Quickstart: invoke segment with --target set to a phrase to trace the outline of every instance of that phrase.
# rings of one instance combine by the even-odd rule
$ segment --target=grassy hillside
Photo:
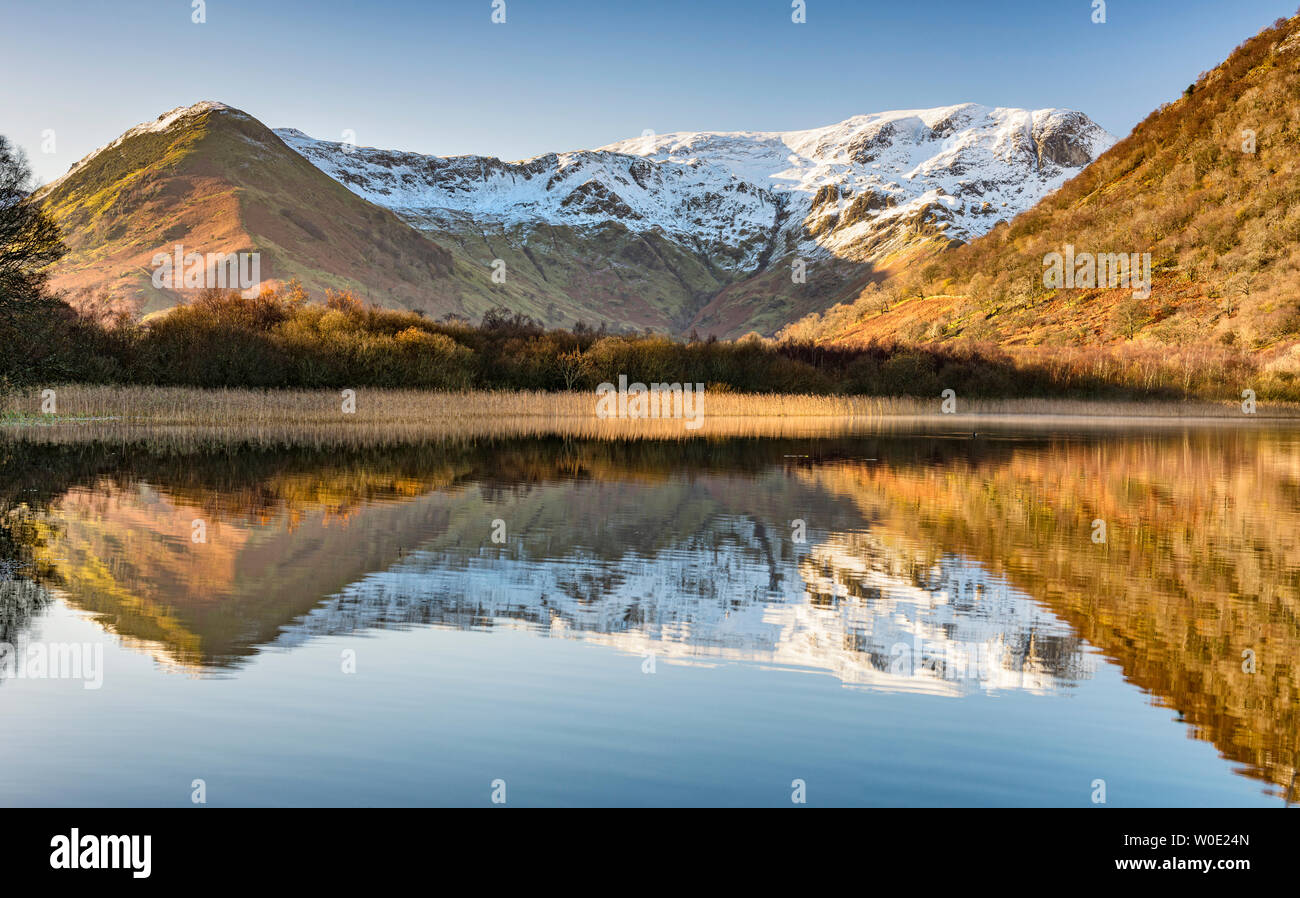
[[[450,253],[412,230],[389,212],[360,199],[301,159],[259,122],[235,112],[217,108],[184,118],[165,130],[135,134],[100,153],[45,190],[41,199],[61,226],[71,253],[54,268],[52,283],[77,305],[97,300],[143,314],[171,306],[183,297],[180,291],[156,289],[151,282],[153,256],[181,243],[188,252],[260,252],[263,280],[299,278],[309,290],[381,291],[396,306],[444,311],[463,311],[445,285],[455,266]]]
[[[1127,137],[1051,196],[1010,223],[864,290],[855,301],[806,318],[786,329],[785,336],[826,342],[855,342],[886,338],[911,342],[963,340],[995,342],[1008,347],[1104,346],[1137,342],[1165,348],[1216,344],[1261,354],[1279,370],[1300,375],[1300,355],[1290,349],[1300,337],[1300,119],[1300,19],[1281,20],[1241,45],[1221,66],[1200,75],[1180,97],[1156,110]],[[1054,289],[1044,286],[1044,257],[1067,246],[1089,253],[1150,253],[1153,275],[1150,297],[1138,298],[1126,288]]]

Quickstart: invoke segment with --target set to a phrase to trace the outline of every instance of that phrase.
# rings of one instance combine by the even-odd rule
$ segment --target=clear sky
[[[45,182],[131,126],[177,106],[213,98],[245,110],[272,127],[293,126],[319,138],[338,139],[350,128],[359,144],[440,154],[479,153],[517,159],[549,151],[594,147],[650,130],[784,130],[826,125],[863,112],[967,103],[1036,108],[1050,106],[1080,109],[1119,136],[1264,26],[1295,11],[1296,0],[1107,0],[1105,25],[1092,23],[1092,0],[890,0],[806,0],[806,24],[793,24],[790,0],[607,0],[505,0],[506,24],[492,24],[493,0],[206,0],[206,23],[194,24],[191,0],[0,0],[0,131],[27,150],[39,179]],[[54,130],[54,152],[42,152],[42,133]]]

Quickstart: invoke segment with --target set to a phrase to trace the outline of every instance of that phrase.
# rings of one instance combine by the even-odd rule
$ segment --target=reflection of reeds
[[[825,436],[913,428],[962,431],[985,425],[1059,426],[1063,423],[1093,426],[1140,421],[1169,424],[1199,417],[1244,425],[1273,417],[1300,418],[1300,407],[1270,404],[1249,417],[1235,403],[1102,402],[1047,399],[960,401],[957,414],[940,414],[940,399],[707,393],[703,409],[703,427],[689,431],[681,419],[598,419],[592,393],[498,392],[438,392],[414,390],[361,389],[356,392],[354,413],[344,413],[341,392],[323,390],[276,391],[72,385],[57,388],[59,417],[83,420],[33,425],[18,419],[0,428],[0,433],[33,441],[70,442],[148,438],[185,445],[238,442],[266,445],[377,445],[450,437],[561,436],[621,440],[735,436],[780,437]],[[0,406],[0,414],[29,415],[41,404],[37,392],[11,394]]]

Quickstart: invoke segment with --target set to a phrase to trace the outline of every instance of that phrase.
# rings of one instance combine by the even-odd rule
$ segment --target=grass
[[[70,442],[163,438],[185,442],[243,442],[266,445],[378,445],[451,438],[555,436],[610,440],[677,439],[724,437],[821,437],[906,429],[967,433],[981,428],[1036,427],[1173,426],[1195,422],[1246,426],[1282,420],[1300,423],[1300,406],[1263,403],[1255,415],[1245,415],[1238,404],[1223,402],[1107,402],[1047,399],[958,401],[956,414],[942,414],[939,396],[933,399],[721,393],[706,392],[701,427],[692,431],[679,419],[599,419],[595,412],[595,394],[587,392],[468,391],[456,392],[367,388],[355,391],[355,412],[344,413],[342,391],[215,389],[69,385],[56,388],[59,415],[38,415],[40,390],[17,391],[0,400],[0,419],[9,438]]]

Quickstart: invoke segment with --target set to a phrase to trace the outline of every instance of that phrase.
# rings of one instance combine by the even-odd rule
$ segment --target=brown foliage
[[[999,225],[983,237],[897,274],[886,286],[902,296],[927,296],[940,284],[956,314],[940,332],[917,331],[929,340],[977,336],[1010,345],[1114,342],[1135,339],[1213,342],[1230,330],[1254,349],[1281,350],[1296,340],[1294,312],[1300,308],[1300,18],[1280,21],[1242,44],[1224,63],[1200,77],[1184,95],[1156,110],[1128,135],[1056,192],[1008,224]],[[1088,253],[1151,253],[1154,272],[1150,309],[1164,309],[1161,315],[1136,315],[1130,289],[1048,290],[1043,285],[1044,256],[1069,244]],[[785,335],[802,339],[851,341],[907,332],[906,302],[889,310],[876,289],[849,304],[792,325]]]

